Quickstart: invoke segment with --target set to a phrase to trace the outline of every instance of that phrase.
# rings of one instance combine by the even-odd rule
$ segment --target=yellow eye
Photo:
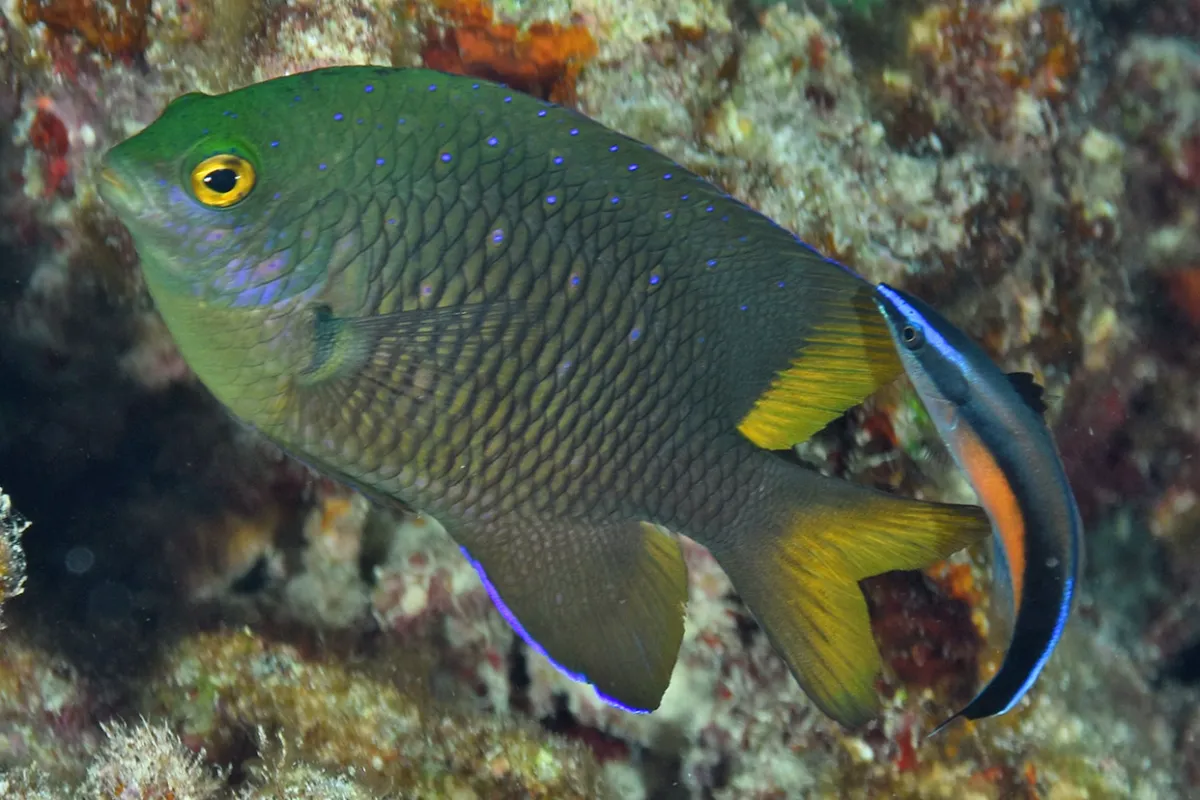
[[[218,208],[226,208],[239,202],[251,192],[256,182],[256,175],[253,166],[246,160],[236,155],[224,154],[207,158],[198,164],[191,172],[191,183],[194,195],[198,201],[209,207]]]

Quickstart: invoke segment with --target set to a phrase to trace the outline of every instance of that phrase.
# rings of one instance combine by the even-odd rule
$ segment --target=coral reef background
[[[0,483],[33,527],[0,536],[0,792],[5,797],[271,798],[466,797],[775,798],[794,797],[1167,798],[1200,794],[1200,104],[1200,8],[1194,0],[897,0],[791,0],[38,0],[0,0]],[[916,291],[981,341],[1006,369],[1034,371],[1052,399],[1051,421],[1086,519],[1088,559],[1083,598],[1063,642],[1033,694],[1009,715],[923,738],[997,666],[985,553],[966,553],[925,573],[888,574],[866,585],[885,664],[883,718],[858,735],[840,731],[807,702],[705,551],[687,542],[692,594],[684,648],[662,711],[645,718],[621,714],[562,677],[512,635],[457,549],[431,519],[395,518],[285,458],[227,417],[190,374],[148,301],[128,239],[95,196],[95,165],[103,150],[149,123],[170,99],[188,90],[216,92],[314,66],[348,63],[426,66],[496,79],[580,110],[663,151],[871,278]],[[908,387],[898,383],[851,412],[798,451],[819,470],[917,496],[970,501]]]

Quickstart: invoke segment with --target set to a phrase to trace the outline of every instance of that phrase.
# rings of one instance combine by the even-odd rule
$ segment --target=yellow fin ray
[[[780,462],[793,473],[766,496],[764,513],[746,516],[754,528],[737,530],[736,547],[718,545],[713,551],[745,603],[810,698],[829,716],[851,728],[872,718],[878,703],[873,683],[882,663],[871,632],[866,601],[857,581],[886,571],[921,568],[989,535],[991,526],[980,508],[908,500],[829,479]]]
[[[775,376],[770,385],[737,426],[740,432],[759,447],[772,450],[786,449],[806,440],[846,410],[898,376],[902,369],[886,324],[870,297],[869,289],[862,289],[843,304],[831,304],[831,310],[812,326],[790,365]]]

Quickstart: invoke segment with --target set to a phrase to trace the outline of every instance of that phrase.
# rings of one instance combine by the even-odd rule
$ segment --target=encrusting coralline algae
[[[5,603],[0,654],[0,758],[9,797],[113,796],[121,774],[171,782],[176,797],[591,796],[650,797],[1184,797],[1200,782],[1195,647],[1200,357],[1200,263],[1194,233],[1200,203],[1199,50],[1185,0],[1166,0],[1141,20],[1120,3],[932,2],[898,4],[558,1],[533,2],[90,2],[5,0],[0,45],[0,482],[34,524],[19,540],[29,557],[27,591]],[[310,67],[353,62],[469,70],[571,105],[673,157],[872,279],[896,283],[933,301],[1010,369],[1032,370],[1047,384],[1054,430],[1086,518],[1089,556],[1082,607],[1035,691],[1014,713],[922,740],[931,725],[973,693],[997,658],[988,644],[989,599],[983,554],[960,555],[928,574],[888,574],[867,586],[885,664],[883,718],[856,736],[826,722],[802,696],[706,551],[685,541],[691,600],[682,654],[661,712],[636,718],[609,708],[518,643],[455,545],[427,518],[395,519],[278,455],[227,417],[195,382],[145,296],[126,235],[95,199],[95,166],[101,152],[150,122],[173,96],[195,89],[214,92]],[[906,386],[896,385],[852,411],[800,450],[819,470],[912,495],[969,503],[966,485],[929,454],[937,442]]]

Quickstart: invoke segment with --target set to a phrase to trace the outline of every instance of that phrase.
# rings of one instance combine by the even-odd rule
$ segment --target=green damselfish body
[[[376,498],[398,500],[435,516],[462,547],[513,628],[569,675],[592,684],[604,698],[635,712],[656,709],[669,682],[683,632],[688,581],[677,535],[685,534],[711,550],[804,689],[823,711],[848,726],[873,715],[879,657],[858,580],[887,570],[920,568],[986,536],[990,528],[980,509],[904,499],[821,476],[774,454],[806,438],[902,371],[870,284],[801,243],[793,235],[651,149],[578,114],[487,82],[427,71],[345,67],[289,76],[221,96],[185,95],[147,129],[107,153],[100,191],[132,233],[152,296],[188,364],[227,408],[299,458]]]

